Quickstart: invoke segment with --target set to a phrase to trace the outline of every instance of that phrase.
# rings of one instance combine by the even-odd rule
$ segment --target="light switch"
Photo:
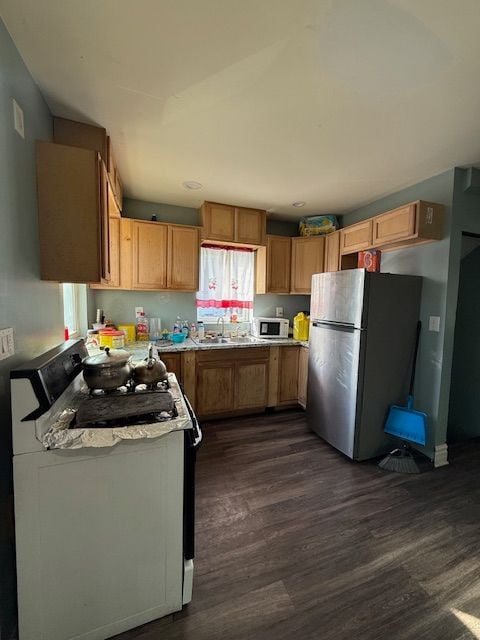
[[[440,317],[438,316],[430,316],[429,319],[429,331],[435,332],[439,332],[440,330]]]
[[[24,116],[23,111],[14,98],[13,101],[14,126],[14,128],[23,139],[25,137],[24,122]]]
[[[13,329],[11,328],[0,329],[0,360],[5,359],[14,355],[14,346]]]

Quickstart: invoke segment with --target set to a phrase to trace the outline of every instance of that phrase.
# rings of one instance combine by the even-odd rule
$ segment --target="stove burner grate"
[[[95,426],[124,426],[150,423],[173,419],[178,415],[172,393],[165,389],[157,388],[153,390],[147,389],[140,389],[136,392],[112,393],[97,395],[89,395],[83,399],[78,408],[74,427]]]

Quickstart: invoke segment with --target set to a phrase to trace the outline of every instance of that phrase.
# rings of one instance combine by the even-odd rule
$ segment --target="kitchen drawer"
[[[269,347],[239,348],[225,348],[204,349],[197,351],[197,363],[211,362],[240,361],[253,360],[257,361],[269,358]]]

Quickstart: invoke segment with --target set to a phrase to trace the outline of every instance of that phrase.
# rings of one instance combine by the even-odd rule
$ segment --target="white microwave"
[[[259,338],[288,338],[289,324],[289,320],[284,318],[277,318],[255,317],[254,316],[252,326],[252,335]]]

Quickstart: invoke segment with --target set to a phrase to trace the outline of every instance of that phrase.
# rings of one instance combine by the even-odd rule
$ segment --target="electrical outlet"
[[[13,106],[14,124],[14,128],[21,137],[25,139],[24,122],[24,115],[23,111],[14,98],[13,100]]]
[[[11,328],[0,329],[0,360],[8,358],[14,355],[14,344],[13,329]]]
[[[282,307],[276,307],[276,317],[279,318],[283,318],[284,314],[284,308]]]

